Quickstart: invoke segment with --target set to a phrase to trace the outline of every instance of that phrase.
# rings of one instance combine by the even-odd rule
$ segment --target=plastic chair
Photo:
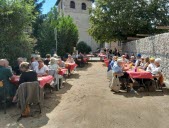
[[[3,104],[4,108],[4,114],[6,114],[6,104],[7,102],[6,93],[5,85],[2,79],[0,82],[0,88],[3,88],[3,95],[2,99],[0,99],[1,104]]]
[[[53,76],[55,78],[54,83],[54,85],[56,89],[56,91],[59,91],[60,87],[59,86],[59,77],[58,73],[54,70],[49,69],[51,70],[49,70],[49,75]]]

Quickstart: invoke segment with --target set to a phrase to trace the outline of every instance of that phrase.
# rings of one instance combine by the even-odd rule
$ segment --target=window
[[[70,3],[70,8],[75,8],[75,3],[76,2],[72,1]]]
[[[84,3],[82,3],[82,10],[86,10],[86,4]]]

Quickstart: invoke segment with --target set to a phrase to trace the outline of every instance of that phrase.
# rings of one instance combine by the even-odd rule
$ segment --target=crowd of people
[[[162,60],[160,58],[156,58],[156,59],[152,57],[145,57],[138,53],[136,57],[133,55],[129,57],[130,56],[126,53],[120,57],[116,56],[114,56],[111,58],[110,59],[108,67],[108,77],[111,81],[112,75],[112,74],[118,76],[121,82],[123,89],[126,89],[126,85],[128,87],[130,87],[130,91],[135,93],[138,94],[136,90],[133,89],[134,83],[140,82],[139,81],[139,79],[135,79],[131,78],[127,72],[126,71],[131,69],[135,70],[136,73],[138,69],[142,69],[143,70],[151,73],[154,80],[159,80],[159,81],[162,86],[163,82],[163,78],[161,64]],[[122,82],[122,79],[125,79],[126,81],[126,83]],[[128,69],[126,67],[128,64],[130,69]]]
[[[15,84],[11,82],[14,80],[15,76],[19,76],[19,80],[18,85],[19,85],[25,82],[29,82],[38,81],[38,77],[46,76],[50,75],[49,72],[49,70],[55,70],[57,73],[62,69],[66,67],[68,63],[76,64],[74,63],[82,64],[79,62],[82,62],[83,64],[82,58],[83,60],[83,55],[84,54],[80,53],[74,58],[69,54],[67,54],[67,58],[65,57],[64,56],[64,60],[60,57],[58,57],[55,53],[52,58],[50,54],[47,54],[45,59],[44,59],[39,56],[32,57],[30,58],[30,62],[27,61],[27,59],[20,57],[17,59],[17,63],[16,66],[9,66],[9,63],[7,59],[0,59],[0,81],[4,81],[3,82],[5,86],[7,98],[10,101],[16,102],[17,99],[16,98],[15,94],[18,87],[19,86],[13,85]],[[0,100],[4,95],[4,93],[2,88],[0,88]],[[62,79],[63,76],[59,75],[59,79]],[[72,73],[70,72],[72,71],[68,70],[69,73]]]

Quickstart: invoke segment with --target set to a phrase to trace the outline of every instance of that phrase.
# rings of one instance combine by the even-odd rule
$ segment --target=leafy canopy
[[[29,2],[25,2],[25,0],[17,0],[13,1],[9,0],[2,0],[4,1],[0,1],[0,44],[0,52],[1,50],[0,58],[6,58],[10,60],[10,62],[14,63],[14,60],[16,60],[16,58],[21,56],[23,57],[27,57],[31,55],[34,39],[30,38],[30,34],[32,26],[31,26],[33,21],[34,23],[36,16],[36,14],[34,14],[33,15],[32,10],[34,10],[33,0],[29,0]]]
[[[53,54],[54,53],[52,52],[56,50],[56,43],[55,39],[54,30],[56,27],[57,31],[57,54],[61,56],[62,56],[66,53],[72,53],[73,51],[73,47],[75,47],[78,40],[78,31],[77,26],[73,23],[73,19],[69,16],[59,16],[56,8],[53,8],[48,14],[46,18],[44,20],[38,32],[38,40],[36,49],[43,55],[41,56],[45,56],[45,54],[49,53]]]
[[[129,36],[135,36],[135,35],[140,33],[147,34],[154,34],[164,32],[163,30],[158,30],[157,31],[156,26],[168,26],[169,24],[169,3],[168,5],[169,0],[96,0],[95,3],[96,7],[90,10],[90,18],[91,26],[89,30],[89,34],[97,41],[101,43],[106,42],[110,42],[116,40],[126,40],[128,35]]]

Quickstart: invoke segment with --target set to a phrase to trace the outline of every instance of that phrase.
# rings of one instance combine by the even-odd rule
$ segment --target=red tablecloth
[[[86,64],[88,62],[88,58],[83,58],[83,60]]]
[[[99,57],[106,57],[106,55],[104,54],[98,54]]]
[[[66,63],[67,66],[65,67],[71,71],[73,71],[78,65],[75,63]]]
[[[138,71],[136,72],[133,70],[128,70],[127,72],[130,76],[132,78],[145,79],[152,79],[153,78],[151,73],[143,70],[142,69],[138,69]]]
[[[48,76],[38,77],[38,80],[41,88],[42,88],[46,85],[44,84],[48,84],[46,83],[50,84],[53,80],[54,79],[53,76],[49,75]],[[19,81],[20,76],[14,76],[14,81],[13,79],[12,83],[18,83]]]
[[[106,66],[108,67],[109,63],[109,60],[105,60],[107,61],[104,61]]]
[[[68,69],[64,68],[60,70],[58,74],[63,76],[63,75],[67,73]]]
[[[88,57],[94,57],[94,55],[90,54],[85,55]]]

